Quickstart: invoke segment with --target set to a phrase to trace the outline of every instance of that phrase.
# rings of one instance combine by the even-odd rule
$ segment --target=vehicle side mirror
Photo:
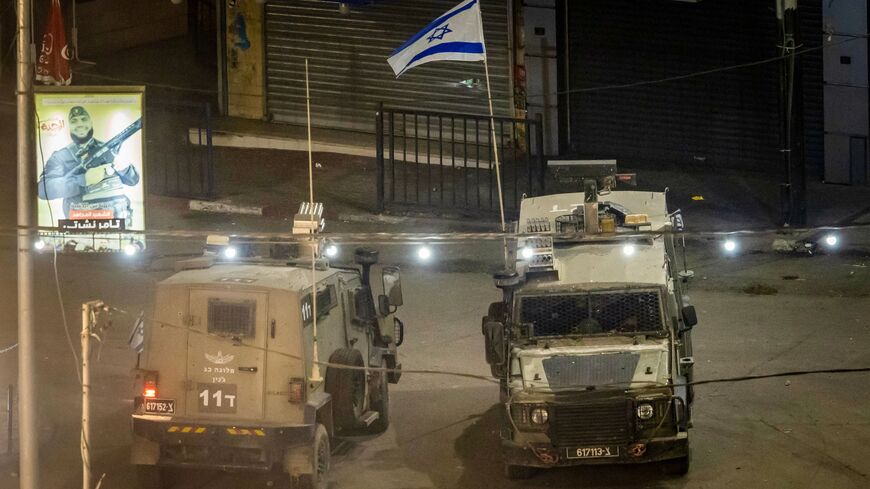
[[[381,316],[386,317],[392,312],[390,308],[390,303],[389,298],[385,295],[378,295],[378,308]]]
[[[681,311],[682,316],[684,325],[686,330],[690,329],[698,323],[696,311],[694,306],[690,305],[688,306],[684,306]]]
[[[487,363],[491,365],[504,365],[506,360],[505,355],[505,349],[504,326],[501,322],[490,321],[484,325],[483,330],[485,341],[485,354]]]
[[[384,294],[388,299],[390,306],[397,307],[403,305],[403,297],[402,293],[400,271],[398,267],[391,266],[383,267],[382,276],[384,290]]]

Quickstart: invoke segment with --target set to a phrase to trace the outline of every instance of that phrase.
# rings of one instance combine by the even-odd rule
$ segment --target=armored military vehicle
[[[331,267],[319,252],[328,248],[313,243],[316,267],[310,257],[297,263],[243,259],[227,240],[210,240],[211,255],[181,264],[182,271],[158,284],[152,312],[147,315],[138,389],[132,421],[133,439],[132,456],[142,487],[160,487],[168,469],[193,468],[270,471],[283,486],[324,489],[330,458],[330,440],[336,436],[383,432],[389,424],[389,384],[398,382],[400,375],[397,348],[403,341],[404,325],[394,314],[403,301],[398,268],[382,267],[383,294],[375,295],[370,279],[377,252],[358,248],[354,258],[360,269]]]
[[[691,331],[698,319],[684,292],[684,282],[690,274],[679,268],[673,230],[683,225],[679,214],[668,214],[665,192],[616,191],[615,162],[550,162],[550,167],[575,175],[585,191],[523,199],[521,206],[515,250],[516,265],[495,276],[496,286],[503,290],[503,301],[492,304],[482,324],[487,358],[494,376],[501,380],[501,397],[505,414],[500,433],[506,476],[513,479],[532,476],[534,469],[573,465],[661,462],[666,472],[684,474],[689,470],[689,436],[693,392],[691,387],[693,359]]]

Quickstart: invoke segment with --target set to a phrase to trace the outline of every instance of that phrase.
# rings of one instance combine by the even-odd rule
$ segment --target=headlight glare
[[[528,260],[532,258],[534,254],[534,250],[530,247],[526,246],[521,249],[521,256],[524,260]]]
[[[652,405],[647,403],[644,403],[637,406],[636,411],[637,417],[642,420],[648,420],[652,418],[654,414],[654,409]]]
[[[549,418],[549,414],[546,407],[536,407],[531,409],[530,415],[530,419],[533,425],[542,425],[547,423]]]

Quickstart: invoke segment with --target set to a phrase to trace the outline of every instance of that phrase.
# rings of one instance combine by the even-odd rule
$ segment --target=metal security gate
[[[614,158],[627,165],[642,164],[729,168],[777,172],[782,168],[778,95],[778,63],[767,64],[644,86],[569,94],[571,145],[574,153],[591,158]],[[567,2],[568,72],[571,90],[626,84],[761,60],[777,55],[776,20],[772,1],[746,0],[687,2],[668,1],[642,2],[631,0],[586,0],[582,2]]]
[[[388,108],[378,111],[375,122],[377,130],[377,176],[378,210],[444,212],[468,215],[499,215],[498,193],[493,154],[493,143],[489,116],[438,112],[412,111]],[[516,216],[523,197],[543,195],[545,190],[545,163],[540,149],[543,145],[542,121],[539,116],[536,120],[495,117],[495,126],[505,211],[510,216]]]
[[[386,61],[393,50],[434,19],[456,5],[457,0],[402,0],[380,1],[352,7],[349,13],[341,14],[337,2],[317,0],[283,0],[266,2],[265,15],[267,116],[274,121],[305,124],[305,93],[304,62],[308,57],[310,74],[312,125],[375,132],[372,115],[379,101],[386,101],[391,107],[449,112],[488,113],[483,63],[444,62],[431,63],[415,68],[397,79]],[[481,0],[484,27],[496,115],[513,116],[510,52],[510,12],[508,0]]]

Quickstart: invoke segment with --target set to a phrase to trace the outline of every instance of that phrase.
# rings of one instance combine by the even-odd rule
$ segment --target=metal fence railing
[[[524,196],[544,194],[544,169],[542,123],[540,119],[522,119],[494,117],[495,143],[490,128],[490,116],[482,115],[414,111],[385,108],[381,106],[376,114],[378,210],[420,210],[434,212],[444,211],[475,215],[496,214],[499,210],[498,194],[493,149],[498,148],[505,213],[515,215]]]

